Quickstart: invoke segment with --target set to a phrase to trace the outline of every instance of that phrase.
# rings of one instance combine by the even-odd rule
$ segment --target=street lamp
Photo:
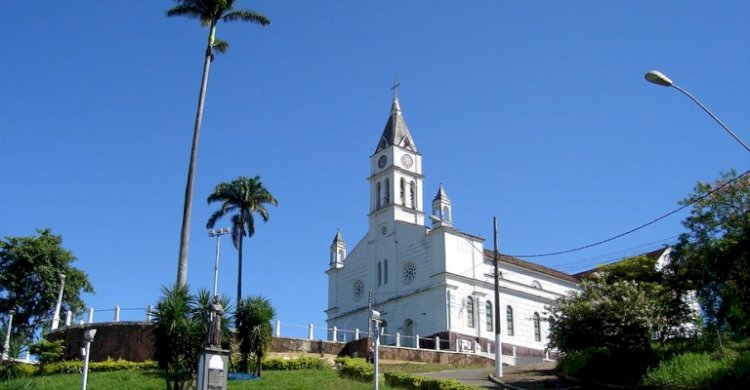
[[[219,265],[220,243],[220,237],[229,233],[229,228],[225,227],[224,228],[208,230],[208,237],[217,237],[216,244],[215,256],[214,279],[214,287],[213,291],[215,296],[219,295],[218,294],[218,275]]]
[[[14,310],[11,310],[7,313],[9,314],[8,323],[6,330],[6,334],[2,352],[2,355],[0,355],[1,360],[8,360],[10,357],[9,351],[10,345],[10,340],[12,328],[12,323],[15,312]]]
[[[707,113],[728,133],[750,153],[750,147],[715,115],[704,105],[696,98],[684,89],[673,83],[671,79],[670,79],[662,73],[656,70],[651,70],[646,73],[644,77],[648,81],[654,84],[667,87],[673,87],[687,96],[703,109]]]
[[[82,385],[81,389],[86,390],[87,384],[87,378],[89,362],[90,349],[90,345],[94,338],[97,331],[96,329],[88,329],[83,333],[84,338],[85,346],[81,351],[84,356],[84,362],[82,376]]]
[[[59,325],[61,305],[62,300],[65,281],[66,276],[62,273],[59,274],[60,287],[58,297],[54,314],[51,329],[53,330],[57,329]]]
[[[379,388],[378,382],[379,368],[379,352],[380,336],[381,312],[371,309],[370,310],[370,317],[372,322],[374,326],[374,352],[373,361],[374,365],[373,374],[373,389],[378,390]]]

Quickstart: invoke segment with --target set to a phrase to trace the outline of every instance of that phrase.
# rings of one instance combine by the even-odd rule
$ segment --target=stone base
[[[196,390],[227,390],[227,384],[229,365],[229,357],[230,351],[217,348],[212,348],[208,347],[199,354],[198,371]]]

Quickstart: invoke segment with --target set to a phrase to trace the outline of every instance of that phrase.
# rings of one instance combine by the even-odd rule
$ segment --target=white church
[[[494,274],[493,251],[484,248],[485,239],[460,230],[452,224],[453,211],[451,200],[442,184],[428,193],[433,194],[430,213],[425,216],[422,158],[406,124],[397,97],[394,97],[389,117],[370,159],[369,176],[370,195],[367,233],[349,250],[341,232],[337,232],[330,248],[330,260],[328,270],[328,306],[326,310],[328,328],[341,330],[368,329],[368,304],[382,313],[381,343],[390,345],[415,346],[418,335],[421,347],[434,347],[435,336],[440,338],[440,349],[495,351],[495,328],[500,325],[504,356],[514,351],[520,356],[544,356],[548,341],[549,329],[543,318],[545,307],[556,299],[578,289],[576,277],[550,268],[508,256],[500,256],[500,324],[494,323]],[[335,337],[340,341],[345,338],[343,331]]]

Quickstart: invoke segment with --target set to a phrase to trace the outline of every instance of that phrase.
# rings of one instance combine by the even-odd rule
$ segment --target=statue
[[[221,346],[221,318],[224,313],[224,309],[220,302],[219,296],[217,294],[208,306],[209,316],[208,342],[208,346],[220,348]]]

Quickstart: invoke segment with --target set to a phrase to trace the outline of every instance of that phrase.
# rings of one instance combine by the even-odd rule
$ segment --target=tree
[[[62,247],[62,236],[52,234],[51,229],[37,230],[38,236],[20,237],[8,237],[0,241],[0,313],[4,318],[10,310],[15,310],[13,325],[13,334],[22,334],[27,338],[31,338],[40,326],[52,318],[60,287],[59,274],[66,274],[61,313],[69,309],[76,314],[82,312],[85,306],[80,297],[81,292],[94,293],[93,288],[85,272],[71,265],[76,259],[72,252]]]
[[[202,314],[197,310],[196,297],[190,294],[188,286],[175,285],[171,288],[162,288],[162,297],[157,304],[153,313],[155,326],[153,331],[155,352],[154,358],[165,374],[166,390],[183,390],[193,380],[195,367],[197,366],[199,352],[206,338],[205,325],[202,320]]]
[[[681,282],[684,288],[696,291],[709,324],[725,327],[737,334],[750,335],[750,260],[750,177],[747,172],[739,177],[733,169],[713,183],[700,182],[696,186],[692,195],[680,202],[684,205],[693,205],[690,214],[682,223],[689,231],[680,235],[669,269],[675,274],[675,279]]]
[[[580,293],[560,298],[552,305],[548,306],[550,327],[550,347],[558,348],[563,352],[583,351],[588,348],[604,347],[614,351],[641,350],[650,349],[650,339],[658,316],[657,301],[650,296],[648,290],[635,281],[617,281],[608,283],[605,275],[598,273],[580,283]]]
[[[240,352],[242,357],[240,363],[240,370],[244,372],[249,372],[249,356],[253,355],[255,364],[254,375],[260,377],[262,373],[262,360],[272,340],[272,330],[270,322],[275,318],[276,314],[275,310],[268,299],[261,296],[251,296],[239,301],[235,315],[236,326]]]
[[[187,283],[189,235],[192,205],[192,195],[199,136],[202,120],[210,65],[213,59],[213,50],[224,53],[228,47],[228,42],[216,39],[216,29],[219,22],[231,22],[236,21],[249,22],[265,26],[269,25],[270,21],[264,16],[254,11],[244,9],[234,10],[235,0],[175,0],[178,4],[166,12],[167,17],[186,17],[198,19],[203,27],[209,27],[209,32],[207,46],[205,52],[204,64],[199,94],[193,134],[183,211],[177,279],[177,284],[182,286]]]
[[[207,198],[208,204],[215,202],[221,202],[221,208],[213,213],[207,223],[207,228],[213,228],[218,219],[230,213],[235,213],[231,218],[233,243],[238,252],[238,266],[237,303],[242,298],[241,289],[243,254],[243,236],[253,237],[255,230],[255,224],[254,213],[260,215],[264,222],[268,221],[269,215],[266,205],[277,206],[278,202],[262,184],[258,175],[253,178],[241,176],[230,183],[221,183],[216,186],[212,194]]]
[[[601,267],[603,280],[610,284],[620,281],[633,281],[638,283],[640,287],[644,289],[648,297],[654,300],[656,304],[652,318],[652,325],[662,344],[667,338],[684,336],[694,330],[697,314],[689,303],[692,294],[684,289],[679,281],[672,272],[657,268],[657,258],[643,255],[633,257]]]

